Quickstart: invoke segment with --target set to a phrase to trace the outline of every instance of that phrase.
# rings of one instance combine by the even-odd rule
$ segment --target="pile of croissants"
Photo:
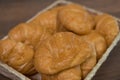
[[[16,26],[13,28],[8,32],[8,36],[6,39],[0,40],[0,61],[9,65],[10,66],[23,74],[28,75],[34,75],[38,71],[41,75],[41,79],[44,80],[83,80],[96,64],[97,62],[102,56],[106,50],[111,44],[119,32],[119,29],[117,21],[111,15],[105,14],[96,15],[89,12],[81,6],[76,4],[69,4],[67,5],[63,5],[55,7],[49,10],[42,13],[35,18],[31,21],[27,23],[21,23]]]

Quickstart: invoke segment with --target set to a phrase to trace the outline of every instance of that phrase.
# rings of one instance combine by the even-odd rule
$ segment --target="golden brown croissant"
[[[88,34],[82,37],[86,38],[84,39],[86,40],[93,43],[95,46],[97,57],[97,59],[100,59],[103,54],[107,48],[107,44],[106,41],[102,35],[97,32],[97,31],[94,30],[92,31]]]
[[[8,37],[7,39],[3,40],[0,41],[0,60],[5,63],[6,63],[17,70],[18,71],[24,74],[30,74],[35,73],[35,71],[32,60],[33,58],[34,52],[32,47],[27,45],[20,42],[16,42],[12,40],[11,41]]]
[[[35,24],[41,27],[41,26],[46,27],[48,32],[53,33],[55,33],[57,29],[57,25],[58,27],[57,22],[57,16],[58,10],[62,8],[63,7],[58,7],[54,8],[50,10],[46,11],[42,13],[30,22],[30,23]]]
[[[10,30],[8,36],[9,34],[9,38],[18,42],[22,42],[26,44],[31,44],[29,45],[35,46],[39,43],[37,42],[40,42],[47,38],[50,34],[47,32],[46,28],[38,26],[38,25],[26,23],[20,23],[22,24],[18,24],[17,26]]]
[[[60,25],[64,25],[62,26],[66,28],[69,30],[74,32],[78,34],[86,34],[90,32],[93,28],[95,24],[95,23],[92,16],[89,14],[88,13],[83,7],[76,4],[69,4],[65,6],[63,6],[65,7],[60,10],[59,9],[58,17],[58,21],[62,24]]]
[[[4,61],[6,64],[8,61],[8,57],[10,56],[8,56],[13,48],[16,44],[16,42],[12,40],[8,39],[4,39],[6,40],[0,40],[0,60]]]
[[[44,80],[82,80],[81,75],[82,75],[81,72],[80,66],[76,66],[78,67],[75,67],[65,70],[53,75],[48,75],[42,74],[41,79]]]
[[[106,14],[104,14],[96,16],[96,22],[97,26],[96,24],[96,30],[105,37],[105,38],[107,42],[108,47],[112,42],[116,36],[119,32],[119,29],[117,21],[110,15]]]
[[[87,42],[78,36],[73,33],[69,32],[60,32],[55,34],[50,38],[46,40],[40,45],[39,46],[36,51],[34,59],[34,64],[37,71],[45,74],[54,74],[59,72],[63,70],[80,64],[88,58],[93,51],[93,48],[92,48],[90,43]]]
[[[92,52],[90,57],[84,61],[81,65],[81,69],[83,78],[85,78],[90,71],[92,70],[95,65],[97,61],[97,57],[95,47],[93,47],[94,49],[94,51]]]

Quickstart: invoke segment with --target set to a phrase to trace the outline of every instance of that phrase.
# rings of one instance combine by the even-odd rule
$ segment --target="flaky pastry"
[[[94,45],[93,46],[93,50],[94,48],[93,52],[92,52],[90,57],[83,62],[80,66],[81,66],[82,76],[84,79],[86,77],[88,73],[92,70],[95,65],[96,65],[97,59],[96,51]]]
[[[45,74],[54,74],[59,72],[65,69],[67,69],[80,64],[88,58],[93,51],[93,50],[90,43],[87,42],[78,36],[73,33],[69,32],[60,32],[55,34],[50,38],[46,40],[40,45],[39,46],[36,51],[34,59],[34,64],[37,71]]]
[[[58,27],[57,21],[57,17],[58,11],[63,7],[56,7],[52,9],[44,12],[39,15],[34,19],[29,23],[31,23],[37,25],[41,27],[41,26],[47,28],[47,31],[51,33],[52,34],[56,32],[57,30],[57,25]]]
[[[93,28],[95,24],[95,23],[92,16],[86,11],[83,7],[76,4],[69,4],[65,6],[63,6],[65,7],[60,10],[59,11],[58,16],[58,20],[61,24],[61,25],[69,30],[74,32],[78,34],[86,34],[90,32]]]
[[[95,46],[97,57],[98,60],[101,58],[107,48],[107,44],[105,39],[104,38],[101,34],[94,30],[92,31],[88,34],[82,37],[89,42],[93,43]]]
[[[75,67],[65,70],[53,75],[48,75],[42,74],[41,77],[42,80],[82,80],[81,76],[82,77],[80,66],[76,66],[78,67]]]
[[[119,32],[119,29],[118,24],[115,18],[110,15],[106,14],[101,14],[103,15],[97,15],[95,19],[96,19],[96,30],[105,37],[105,38],[107,42],[108,47],[112,42]]]
[[[32,47],[28,45],[24,44],[20,42],[16,42],[12,40],[11,41],[8,37],[7,39],[3,40],[0,41],[0,60],[5,63],[6,63],[18,71],[24,74],[30,74],[35,73],[35,71],[32,60],[33,59],[34,51]]]
[[[48,33],[46,28],[38,26],[38,25],[27,23],[23,23],[19,24],[9,31],[8,35],[10,39],[14,40],[18,42],[20,42],[34,46],[35,46],[39,43],[37,42],[41,42],[49,36],[51,34]]]

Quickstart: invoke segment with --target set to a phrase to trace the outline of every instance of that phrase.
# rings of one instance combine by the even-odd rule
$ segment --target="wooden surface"
[[[10,29],[19,23],[27,21],[29,19],[36,14],[36,13],[44,8],[56,0],[0,0],[0,38],[1,38],[6,35],[9,30]],[[107,60],[101,67],[98,71],[94,78],[92,79],[95,80],[120,80],[120,41],[117,45],[110,54],[110,55]],[[70,0],[84,5],[95,9],[98,10],[109,13],[115,16],[120,18],[120,0]],[[0,76],[0,80],[10,80],[6,78],[1,75]]]

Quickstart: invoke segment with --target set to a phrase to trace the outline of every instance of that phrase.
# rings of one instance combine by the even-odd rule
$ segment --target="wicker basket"
[[[6,64],[5,64],[1,62],[0,63],[0,73],[9,78],[13,80],[32,80],[30,79],[35,80],[40,80],[40,74],[36,74],[32,76],[28,77],[27,77],[24,75],[20,73]],[[92,78],[96,73],[99,68],[102,64],[103,64],[104,60],[105,62],[109,54],[115,46],[120,39],[120,33],[119,33],[116,38],[115,38],[113,42],[110,46],[106,51],[102,57],[95,66],[92,70],[87,76],[84,80],[91,80]],[[40,14],[56,6],[68,4],[74,3],[73,2],[62,0],[58,0],[56,1],[49,6],[44,9],[36,14],[33,18],[29,19],[26,23],[27,23],[32,20]],[[87,7],[83,6],[85,8],[90,12],[96,14],[103,14],[103,13]],[[118,18],[114,18],[118,21],[119,24],[120,20]],[[7,37],[6,35],[3,39],[7,38]]]

